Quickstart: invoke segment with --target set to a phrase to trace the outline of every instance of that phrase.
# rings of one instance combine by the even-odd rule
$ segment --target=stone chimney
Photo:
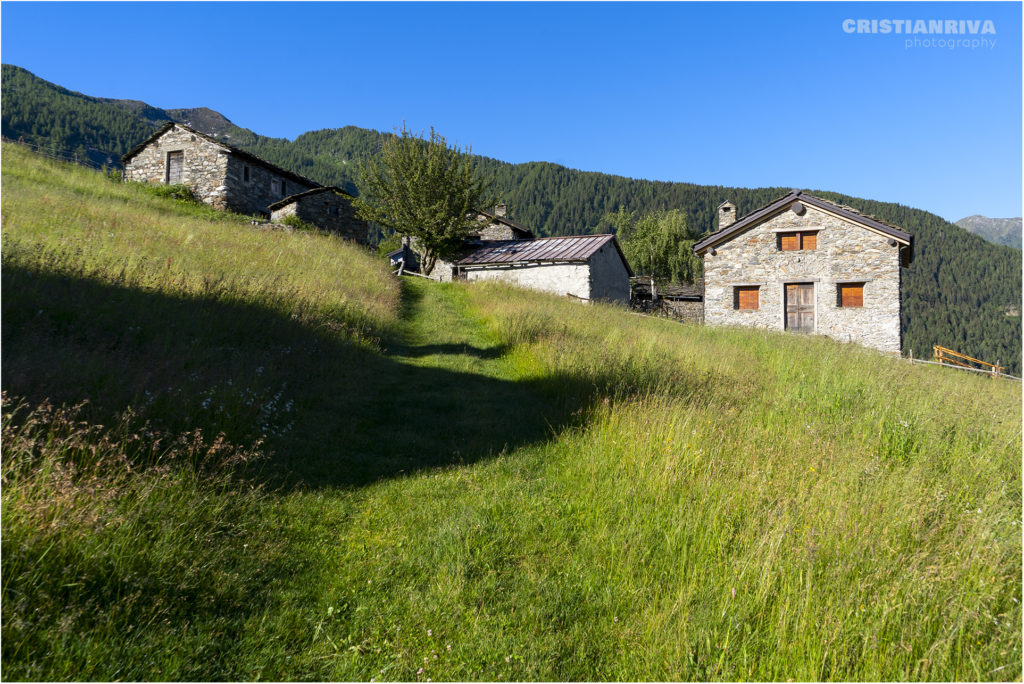
[[[718,206],[718,230],[721,230],[727,227],[736,221],[736,205],[729,201],[727,201]]]
[[[503,203],[501,204],[497,204],[494,208],[493,214],[497,217],[505,217],[507,212],[507,204]]]

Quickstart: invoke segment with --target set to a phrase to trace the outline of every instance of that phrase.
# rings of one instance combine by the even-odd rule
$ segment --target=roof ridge
[[[173,120],[165,123],[150,136],[121,157],[122,164],[126,164],[128,160],[140,152],[153,141],[175,126],[179,126],[191,133],[197,135],[210,142],[225,148],[241,157],[245,157],[272,170],[293,178],[310,185],[315,189],[325,186],[302,175],[279,166],[268,161],[253,153],[241,149],[195,129],[185,124]]]

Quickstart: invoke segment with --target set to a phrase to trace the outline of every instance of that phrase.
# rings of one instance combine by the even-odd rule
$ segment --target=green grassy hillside
[[[372,254],[323,234],[258,230],[246,222],[3,146],[3,269],[2,654],[5,679],[682,680],[1020,679],[1021,673],[1021,385],[904,362],[824,339],[683,325],[497,286],[396,281]]]
[[[904,353],[913,352],[918,358],[930,355],[933,345],[942,345],[990,362],[998,361],[1013,374],[1021,375],[1021,251],[990,243],[929,212],[892,203],[878,202],[827,191],[813,190],[828,199],[847,204],[899,226],[915,236],[915,262],[904,274],[901,321]],[[101,99],[69,91],[12,65],[3,65],[3,135],[65,150],[101,162],[114,160],[147,137],[165,120],[178,120],[325,184],[341,186],[357,194],[358,162],[377,154],[386,133],[351,126],[307,132],[292,140],[262,136],[236,125],[209,109],[161,110],[136,101]],[[474,157],[482,174],[494,180],[495,188],[510,205],[510,216],[544,236],[610,231],[607,215],[622,208],[640,213],[671,209],[682,211],[696,232],[713,231],[717,205],[728,199],[736,203],[741,216],[788,192],[788,188],[741,188],[643,180],[577,170],[545,162],[512,164],[485,157]]]

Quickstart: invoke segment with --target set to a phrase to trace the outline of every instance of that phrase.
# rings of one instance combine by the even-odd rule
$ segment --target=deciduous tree
[[[431,128],[429,137],[409,132],[404,126],[399,135],[391,136],[384,140],[380,155],[360,163],[360,196],[355,202],[361,218],[373,222],[398,234],[412,236],[421,257],[421,268],[426,273],[431,273],[437,259],[450,256],[459,249],[471,228],[477,227],[477,208],[494,204],[489,192],[490,182],[481,178],[472,159],[470,148],[462,149],[455,145],[449,146],[445,138]]]

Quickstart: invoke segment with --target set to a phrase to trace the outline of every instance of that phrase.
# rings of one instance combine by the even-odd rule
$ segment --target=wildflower
[[[512,656],[506,656],[505,659],[506,663],[510,663],[511,657]]]
[[[428,629],[427,632],[428,637],[432,636],[432,630],[430,629]]]
[[[613,622],[616,623],[619,621],[618,617],[616,616],[614,617],[613,618]]]
[[[451,645],[450,644],[446,645],[446,651],[451,651]]]
[[[735,599],[736,594],[736,590],[734,586],[731,591],[732,599]]]
[[[421,666],[417,671],[417,675],[421,675],[424,671],[424,670]]]

